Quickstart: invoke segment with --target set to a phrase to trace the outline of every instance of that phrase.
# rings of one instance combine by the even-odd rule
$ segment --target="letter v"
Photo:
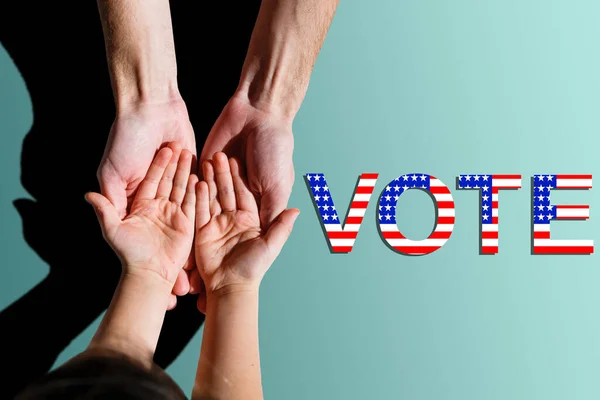
[[[328,186],[324,174],[320,173],[306,174],[305,178],[311,190],[315,206],[321,219],[328,244],[332,253],[347,253],[351,252],[360,227],[372,193],[378,177],[377,173],[364,173],[360,176],[356,187],[353,194],[353,198],[343,225],[341,223]]]

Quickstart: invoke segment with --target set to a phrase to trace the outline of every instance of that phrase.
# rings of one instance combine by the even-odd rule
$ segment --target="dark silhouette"
[[[13,203],[22,217],[25,240],[49,266],[49,276],[0,313],[0,351],[4,368],[0,398],[11,398],[31,381],[39,378],[49,370],[62,350],[107,308],[120,275],[120,264],[102,237],[93,210],[83,199],[85,192],[99,189],[96,173],[115,114],[100,22],[95,1],[66,0],[59,2],[4,1],[0,3],[0,42],[11,56],[24,79],[32,99],[34,123],[23,144],[21,167],[21,183],[35,200],[19,199]],[[171,5],[181,93],[186,102],[197,140],[199,154],[209,130],[236,87],[260,2],[206,2],[173,0]],[[176,358],[204,321],[196,308],[194,295],[179,298],[178,307],[167,315],[155,359],[163,369]],[[5,267],[27,270],[27,265],[6,265]]]

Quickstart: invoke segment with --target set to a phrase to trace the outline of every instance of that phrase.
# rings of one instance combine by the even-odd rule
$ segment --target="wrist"
[[[240,283],[225,285],[216,289],[207,290],[207,300],[219,301],[225,299],[241,297],[258,297],[260,282],[249,282],[247,283]]]
[[[182,96],[180,94],[175,77],[175,81],[168,80],[162,83],[142,83],[138,82],[118,84],[115,83],[114,91],[115,95],[115,102],[117,114],[124,114],[146,108],[157,107],[172,107],[176,109],[183,108],[187,112]]]

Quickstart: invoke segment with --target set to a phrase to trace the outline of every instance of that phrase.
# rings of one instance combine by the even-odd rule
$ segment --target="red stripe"
[[[394,250],[395,249],[403,253],[412,254],[427,254],[432,252],[440,248],[439,246],[394,246]]]
[[[430,187],[430,192],[433,194],[451,194],[451,193],[448,187],[444,186],[433,186],[435,187]]]
[[[497,209],[498,207],[498,201],[494,201],[493,200],[492,205],[493,210],[494,208]]]
[[[384,238],[389,239],[405,239],[405,237],[398,231],[385,231],[387,232],[382,232]]]
[[[328,237],[331,239],[355,239],[357,235],[358,232],[350,232],[334,231],[330,231],[332,232],[327,232]]]
[[[355,193],[358,194],[372,194],[374,187],[372,186],[358,186]]]
[[[587,209],[590,207],[587,205],[556,205],[558,206],[554,206],[558,209]]]
[[[492,224],[498,224],[498,217],[492,217]]]
[[[534,232],[534,239],[550,239],[550,232],[548,231],[537,231],[539,232]]]
[[[485,254],[494,254],[498,253],[498,247],[496,246],[482,246],[481,248],[481,252]]]
[[[438,201],[437,204],[438,208],[454,208],[454,202],[452,201]]]
[[[510,186],[498,185],[493,187],[497,190],[496,191],[492,193],[498,193],[498,189],[519,189],[522,187],[520,186]]]
[[[364,173],[361,175],[361,179],[377,179],[378,177],[378,173]]]
[[[435,231],[426,239],[448,239],[451,235],[452,232],[446,231]]]
[[[455,217],[438,217],[437,219],[437,223],[440,224],[454,224],[455,220]]]
[[[593,246],[534,246],[534,253],[537,254],[589,254],[593,253]]]
[[[556,178],[559,179],[592,179],[592,174],[588,175],[570,174],[559,174],[561,175],[556,175]]]
[[[360,224],[362,223],[363,217],[354,216],[350,216],[346,218],[345,223],[346,224]]]
[[[554,219],[563,220],[586,220],[590,217],[586,216],[561,216],[563,217],[558,216]]]
[[[498,194],[499,192],[499,187],[495,186],[493,187],[492,188],[492,194]]]
[[[353,201],[351,204],[350,208],[354,208],[363,209],[367,208],[368,204],[368,201]]]
[[[352,246],[333,246],[332,248],[333,252],[338,253],[347,253],[351,252],[352,248]]]
[[[484,239],[498,239],[498,232],[481,232],[481,238]]]
[[[504,174],[498,175],[494,174],[493,176],[492,174],[492,179],[521,179],[521,175],[509,175],[511,174],[505,175]]]

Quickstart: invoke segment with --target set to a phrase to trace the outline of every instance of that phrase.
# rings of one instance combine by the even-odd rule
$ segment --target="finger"
[[[99,193],[90,192],[85,195],[85,199],[93,206],[101,227],[104,237],[106,238],[111,236],[110,232],[122,222],[116,209],[108,199]]]
[[[300,211],[297,209],[288,209],[281,213],[277,219],[272,223],[265,236],[265,240],[272,254],[273,259],[278,255],[289,236],[292,230],[295,221]]]
[[[202,280],[200,275],[198,269],[193,269],[195,270],[190,271],[190,278],[189,276],[190,284],[190,289],[189,293],[192,294],[196,294],[200,292],[202,288]]]
[[[196,205],[196,186],[198,182],[198,177],[195,175],[189,175],[185,196],[183,200],[182,209],[183,213],[187,216],[190,221],[194,222],[194,217]]]
[[[253,195],[245,181],[243,169],[239,161],[234,158],[230,158],[229,163],[236,197],[237,207],[242,210],[246,210],[254,213],[258,212],[256,201]]]
[[[208,160],[203,163],[202,167],[204,178],[208,186],[209,200],[210,215],[213,216],[219,214],[221,211],[221,207],[218,200],[217,195],[218,194],[217,187],[215,180],[215,176],[213,164],[212,160]]]
[[[101,193],[114,205],[120,218],[124,218],[127,212],[128,201],[127,196],[127,184],[121,180],[121,179],[115,171],[111,164],[105,163],[98,169],[98,180],[100,184]]]
[[[261,227],[267,230],[274,221],[286,208],[292,190],[279,190],[277,191],[268,191],[263,194],[260,199],[260,209],[259,214],[261,221]]]
[[[144,179],[140,185],[136,199],[143,200],[156,199],[157,189],[166,167],[168,165],[173,153],[171,149],[167,147],[165,147],[158,152],[149,168],[149,169]]]
[[[192,248],[189,255],[187,260],[183,268],[185,270],[189,272],[190,271],[196,268],[195,257],[195,250],[192,246]]]
[[[177,170],[178,166],[178,162],[180,157],[181,151],[181,144],[174,142],[176,143],[169,144],[169,148],[173,151],[170,161],[167,166],[162,176],[158,187],[157,192],[156,198],[167,199],[170,197],[173,186],[173,179]]]
[[[181,205],[183,200],[186,193],[186,189],[189,177],[191,172],[192,166],[192,153],[187,150],[182,150],[178,161],[177,168],[173,182],[173,187],[170,196],[170,200],[176,204]]]
[[[227,156],[224,153],[220,152],[213,155],[214,165],[214,170],[217,188],[218,190],[218,198],[223,211],[236,211],[236,200],[231,173]]]
[[[167,310],[171,310],[175,308],[177,304],[177,296],[173,294],[171,294],[169,300],[168,307],[167,305]]]
[[[182,268],[179,272],[173,287],[172,293],[178,296],[182,296],[188,293],[190,288],[190,284],[188,276],[186,272]]]
[[[211,217],[210,209],[209,188],[207,182],[203,181],[196,184],[196,229],[198,230],[204,226],[210,221]]]

